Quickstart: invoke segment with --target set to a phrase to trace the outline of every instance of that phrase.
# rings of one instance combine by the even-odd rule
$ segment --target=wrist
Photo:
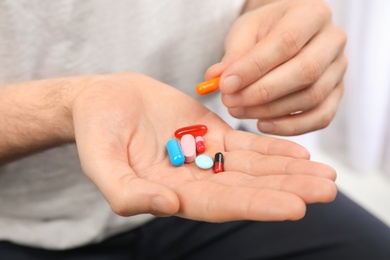
[[[57,79],[58,83],[57,91],[59,92],[60,100],[61,101],[58,108],[59,118],[64,121],[61,122],[62,128],[58,133],[58,138],[64,142],[74,142],[75,140],[74,126],[73,113],[73,106],[75,101],[82,91],[83,92],[89,86],[92,80],[96,76],[81,76],[77,77],[73,77],[69,78]]]
[[[74,142],[74,133],[72,116],[70,112],[70,100],[75,93],[81,88],[81,78],[63,78],[59,79],[50,79],[24,82],[0,87],[0,112],[1,116],[0,121],[0,131],[2,134],[0,141],[0,163],[5,163],[27,155],[67,143]]]

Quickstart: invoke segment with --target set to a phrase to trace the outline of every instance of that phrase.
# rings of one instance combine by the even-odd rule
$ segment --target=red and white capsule
[[[204,140],[201,136],[198,136],[195,138],[196,148],[197,153],[203,153],[205,151],[205,147]]]

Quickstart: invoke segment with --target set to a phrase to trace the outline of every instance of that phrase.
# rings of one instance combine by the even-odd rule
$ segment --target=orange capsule
[[[200,95],[205,95],[216,91],[219,90],[219,77],[217,77],[215,78],[201,83],[197,85],[196,90],[196,92]]]

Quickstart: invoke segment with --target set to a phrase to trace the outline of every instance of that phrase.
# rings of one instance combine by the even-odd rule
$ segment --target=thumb
[[[157,215],[174,215],[179,209],[179,201],[176,193],[167,187],[157,183],[146,180],[137,176],[127,163],[120,160],[100,160],[95,162],[93,166],[83,167],[86,174],[98,188],[105,198],[114,212],[119,215],[124,216],[130,216],[145,213],[149,213]]]
[[[207,81],[215,78],[221,76],[221,75],[225,70],[227,68],[235,61],[241,57],[241,54],[225,53],[224,57],[222,58],[221,62],[215,64],[211,66],[206,70],[205,75],[205,80]]]
[[[174,191],[168,187],[139,177],[129,164],[126,146],[116,142],[110,142],[110,137],[106,137],[106,132],[97,130],[85,133],[81,127],[76,131],[77,143],[77,147],[82,168],[87,177],[94,183],[107,201],[114,212],[119,215],[124,216],[129,216],[144,213],[150,213],[158,215],[171,215],[177,213],[180,206],[179,199]],[[96,142],[96,140],[106,140],[102,142]]]

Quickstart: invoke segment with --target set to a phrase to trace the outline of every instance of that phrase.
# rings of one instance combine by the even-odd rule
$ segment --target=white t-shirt
[[[0,85],[37,79],[90,74],[103,74],[115,72],[132,71],[142,73],[178,88],[196,98],[195,85],[204,80],[203,75],[208,66],[218,62],[223,54],[223,42],[228,30],[241,11],[244,0],[161,0],[157,1],[147,0],[138,1],[124,0],[109,1],[105,0],[65,0],[47,1],[14,0],[16,1],[0,1]],[[134,228],[152,219],[151,215],[141,215],[133,217],[121,217],[114,214],[98,190],[82,173],[75,145],[67,145],[40,153],[0,167],[0,240],[6,240],[25,245],[54,249],[64,249],[100,241],[108,236]],[[221,103],[218,94],[213,94],[206,97],[197,97],[200,101],[219,114],[233,126],[237,123],[230,117]]]

